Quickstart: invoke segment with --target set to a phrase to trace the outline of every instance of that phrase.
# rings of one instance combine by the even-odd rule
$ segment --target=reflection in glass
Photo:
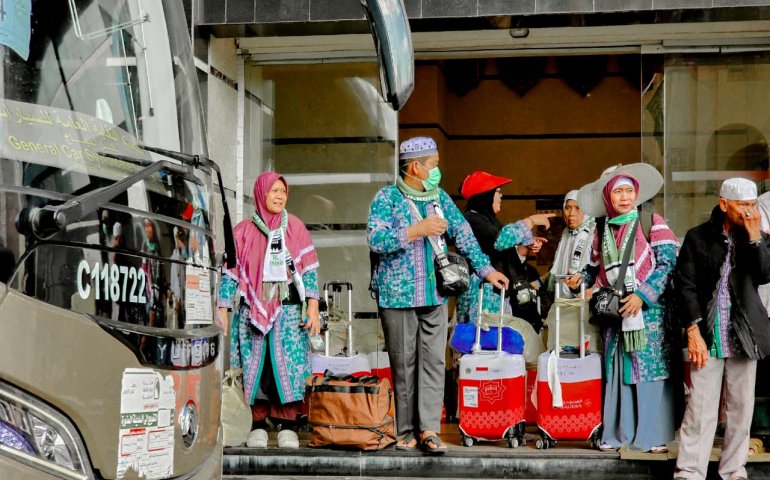
[[[138,183],[96,211],[74,219],[51,238],[39,243],[18,233],[14,219],[22,209],[59,203],[112,184],[138,171],[139,165],[109,158],[101,153],[117,154],[145,161],[155,159],[136,146],[143,143],[189,152],[206,154],[197,86],[188,31],[177,0],[146,2],[140,7],[153,21],[145,23],[134,0],[75,0],[71,2],[33,2],[28,57],[23,58],[10,48],[0,45],[0,132],[4,140],[0,145],[0,281],[52,305],[140,325],[179,328],[185,327],[185,286],[191,271],[198,280],[201,274],[195,268],[209,269],[210,283],[215,283],[215,272],[211,270],[213,226],[209,175],[196,169],[182,174],[162,172]],[[180,254],[176,232],[183,232],[189,243]],[[131,302],[132,297],[152,299],[148,303]],[[165,96],[151,95],[163,84]],[[89,280],[88,296],[80,270]],[[176,264],[175,283],[171,286],[172,266]]]
[[[342,64],[259,66],[263,97],[272,100],[271,115],[261,117],[272,126],[255,125],[249,135],[265,135],[263,144],[272,149],[263,155],[265,170],[274,170],[285,175],[289,185],[288,210],[305,222],[311,231],[321,264],[319,284],[337,280],[352,282],[355,288],[353,310],[357,312],[372,312],[377,309],[366,290],[369,282],[368,251],[366,244],[366,227],[369,205],[377,190],[394,180],[397,115],[381,98],[377,88],[378,74],[376,63],[348,63]],[[253,213],[252,182],[244,184],[244,217]]]
[[[671,55],[667,57],[665,67],[665,154],[666,186],[665,199],[666,215],[671,226],[680,237],[690,228],[707,220],[716,202],[720,185],[725,178],[740,176],[756,180],[760,193],[768,190],[768,150],[767,139],[770,132],[770,93],[767,88],[770,77],[770,55],[764,52],[750,54],[694,55]]]

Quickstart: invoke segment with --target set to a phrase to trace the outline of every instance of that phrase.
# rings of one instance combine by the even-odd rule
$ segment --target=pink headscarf
[[[234,229],[237,253],[237,266],[225,273],[239,281],[240,295],[244,297],[250,306],[252,324],[264,334],[268,333],[281,310],[281,299],[276,295],[267,300],[262,300],[262,272],[267,244],[267,237],[254,223],[251,218],[237,224]],[[285,235],[286,247],[293,258],[296,269],[300,275],[318,267],[318,258],[309,233],[302,221],[289,213]],[[267,195],[277,180],[283,182],[288,192],[288,185],[283,177],[273,172],[265,172],[258,177],[254,186],[254,198],[257,215],[263,220],[270,230],[280,228],[282,213],[271,213],[266,206]]]
[[[282,213],[273,213],[268,210],[266,203],[267,196],[275,183],[280,180],[284,185],[288,197],[288,186],[284,178],[280,175],[274,172],[264,172],[256,179],[253,190],[253,196],[255,203],[256,212],[263,220],[270,230],[276,229],[280,224]]]
[[[657,264],[652,246],[668,243],[678,246],[678,241],[675,234],[668,226],[663,218],[654,212],[649,242],[641,226],[636,230],[634,250],[634,266],[636,279],[641,282],[645,281]],[[611,193],[616,183],[623,178],[630,180],[637,194],[639,193],[639,183],[637,179],[626,174],[613,177],[603,188],[602,193],[604,205],[608,214],[607,219],[613,218],[621,214],[612,206]],[[617,226],[606,224],[604,228],[610,228],[615,238],[616,244],[620,246],[628,229],[633,227],[634,221]],[[594,237],[592,258],[591,263],[596,264],[601,260],[601,240],[597,233]],[[604,268],[601,268],[597,281],[597,286],[609,286]]]

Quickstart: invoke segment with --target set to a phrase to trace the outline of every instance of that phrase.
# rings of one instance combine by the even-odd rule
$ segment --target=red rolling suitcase
[[[458,395],[459,415],[459,426],[463,446],[470,447],[478,440],[493,441],[504,439],[512,449],[525,443],[524,431],[525,395],[525,382],[526,372],[524,356],[502,351],[502,325],[502,317],[498,331],[498,347],[496,351],[481,351],[480,342],[481,323],[477,323],[475,342],[473,353],[464,355],[460,358]],[[479,288],[479,306],[480,314],[483,297],[483,290]],[[504,293],[501,302],[501,313],[504,300]]]
[[[537,448],[550,448],[556,446],[557,440],[589,440],[595,449],[600,445],[602,421],[602,360],[599,354],[585,352],[585,343],[579,340],[580,350],[579,355],[560,355],[558,347],[551,351],[541,354],[538,361],[537,398],[537,423],[541,438],[537,442]],[[585,304],[581,306],[579,337],[584,338]],[[560,315],[557,309],[554,330],[555,340],[554,345],[559,345],[559,329]],[[581,285],[581,297],[584,296],[585,287]],[[556,298],[558,301],[560,288],[556,288]],[[554,308],[559,308],[555,302]]]

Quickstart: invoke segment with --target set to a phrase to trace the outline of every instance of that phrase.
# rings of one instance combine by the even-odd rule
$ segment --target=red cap
[[[463,181],[460,193],[466,200],[475,195],[489,191],[511,182],[513,179],[493,175],[483,171],[477,171],[468,175]]]

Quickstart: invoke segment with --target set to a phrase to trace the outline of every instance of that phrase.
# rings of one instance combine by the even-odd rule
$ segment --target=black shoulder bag
[[[470,274],[467,262],[463,256],[453,252],[444,252],[436,240],[432,237],[427,237],[435,254],[434,263],[434,268],[436,279],[437,291],[442,297],[458,296],[467,290],[470,284]],[[422,217],[413,201],[409,200],[410,204],[418,218],[422,221]]]
[[[621,307],[620,300],[626,296],[624,281],[635,239],[635,235],[639,224],[638,218],[632,229],[630,241],[625,250],[621,266],[614,287],[602,287],[595,291],[589,302],[590,316],[589,323],[596,325],[603,328],[612,327],[619,327],[622,322],[622,316],[619,312]]]

